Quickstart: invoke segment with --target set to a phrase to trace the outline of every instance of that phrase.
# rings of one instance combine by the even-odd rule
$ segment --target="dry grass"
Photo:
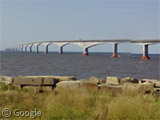
[[[9,108],[13,110],[13,109],[17,108],[21,110],[28,110],[36,108],[40,111],[42,111],[42,117],[40,118],[35,118],[38,120],[38,119],[47,120],[59,120],[63,119],[72,120],[112,120],[110,119],[119,120],[139,120],[143,119],[147,120],[156,120],[160,119],[160,98],[155,97],[152,95],[141,95],[133,96],[121,94],[115,95],[110,94],[106,93],[100,93],[95,91],[81,90],[71,90],[49,91],[41,93],[34,94],[33,90],[27,89],[23,89],[23,90],[19,88],[8,87],[0,85],[0,111],[4,108],[8,107]],[[21,118],[13,117],[13,115],[11,119],[15,120],[19,119],[20,120],[29,119],[27,118]],[[0,118],[2,118],[1,114],[0,113]],[[1,89],[4,87],[6,89]]]

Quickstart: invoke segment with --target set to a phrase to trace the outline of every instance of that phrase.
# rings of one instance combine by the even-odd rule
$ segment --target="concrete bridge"
[[[141,58],[142,60],[146,60],[150,59],[149,54],[149,50],[148,46],[151,45],[157,44],[160,43],[160,39],[151,39],[153,40],[149,39],[151,40],[147,39],[149,40],[132,40],[131,43],[135,43],[136,44],[144,46],[143,47],[143,56]]]
[[[112,44],[113,44],[113,53],[111,57],[118,57],[118,44],[125,43],[138,44],[143,46],[143,55],[141,59],[145,60],[150,59],[148,55],[148,46],[153,44],[157,44],[160,43],[160,39],[152,40],[138,40],[122,39],[110,39],[106,40],[78,40],[62,41],[48,41],[36,42],[25,44],[15,46],[10,48],[7,48],[4,50],[9,51],[26,52],[27,52],[27,47],[29,47],[29,52],[33,52],[32,49],[33,46],[37,47],[36,48],[36,53],[39,53],[39,47],[40,45],[44,45],[45,47],[45,53],[48,54],[48,46],[52,44],[55,44],[59,46],[59,54],[63,54],[63,47],[69,44],[75,44],[83,48],[83,55],[85,56],[89,55],[88,50],[90,48],[98,45],[107,43]]]

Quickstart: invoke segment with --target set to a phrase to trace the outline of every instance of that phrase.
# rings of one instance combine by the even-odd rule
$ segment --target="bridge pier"
[[[117,52],[118,48],[118,43],[114,43],[113,46],[113,53],[111,57],[113,58],[117,58],[118,56]]]
[[[21,46],[19,46],[18,49],[19,53],[21,50]]]
[[[21,50],[19,51],[23,52],[23,47],[25,46],[21,46]]]
[[[17,52],[19,52],[19,47],[17,47]]]
[[[19,45],[17,48],[17,52],[19,52]]]
[[[63,54],[63,46],[60,46],[59,49],[59,54]]]
[[[48,54],[48,46],[52,43],[41,43],[45,45],[45,54]]]
[[[143,45],[143,56],[141,58],[142,60],[146,60],[150,59],[148,55],[148,45]]]
[[[48,46],[45,46],[46,47],[45,52],[45,54],[48,54],[48,47],[50,45],[46,45]]]
[[[63,47],[69,43],[67,42],[55,42],[53,43],[59,46],[59,54],[63,54]]]
[[[25,46],[24,49],[25,47],[25,52],[27,52],[27,45],[25,45]]]
[[[29,44],[31,45],[28,45],[30,49],[30,54],[32,52],[32,48],[33,44]]]
[[[32,44],[30,47],[30,54],[32,51]]]
[[[84,56],[88,56],[89,55],[88,50],[88,48],[84,48],[83,50],[83,54]]]
[[[34,43],[34,44],[36,48],[36,53],[39,53],[39,48],[38,48],[41,43]]]
[[[38,45],[39,46],[38,44],[36,47],[36,53],[39,53]]]

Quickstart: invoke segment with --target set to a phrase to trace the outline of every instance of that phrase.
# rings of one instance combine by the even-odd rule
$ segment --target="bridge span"
[[[160,39],[156,39],[152,40],[151,39],[145,40],[139,40],[123,39],[110,39],[106,40],[74,40],[58,41],[45,41],[29,43],[15,46],[13,47],[7,48],[4,50],[9,51],[26,52],[27,52],[27,47],[29,48],[29,52],[33,52],[32,49],[33,46],[37,47],[36,48],[36,53],[39,53],[39,47],[40,45],[44,45],[45,47],[45,53],[48,54],[48,46],[52,44],[55,44],[59,46],[59,54],[63,54],[63,47],[69,44],[75,44],[83,48],[83,55],[85,56],[89,55],[88,49],[95,46],[102,44],[104,44],[108,43],[113,45],[113,53],[111,57],[115,58],[118,57],[118,44],[125,43],[135,44],[142,45],[143,47],[143,57],[142,55],[141,59],[146,60],[150,59],[148,53],[148,46],[151,45],[160,43]]]

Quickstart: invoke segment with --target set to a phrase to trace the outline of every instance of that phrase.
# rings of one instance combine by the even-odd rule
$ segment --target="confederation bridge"
[[[112,44],[113,44],[113,53],[111,57],[115,58],[118,57],[118,44],[126,43],[137,44],[143,46],[143,57],[142,55],[141,59],[146,60],[150,59],[148,54],[149,48],[148,46],[151,45],[160,43],[160,39],[149,40],[137,40],[123,39],[119,39],[97,40],[83,40],[79,39],[81,40],[64,41],[48,41],[36,42],[25,44],[15,46],[10,48],[7,48],[4,50],[8,51],[25,52],[33,52],[32,49],[33,46],[37,47],[36,48],[36,53],[39,53],[39,47],[40,45],[44,45],[45,47],[45,53],[48,54],[48,49],[49,45],[54,44],[58,45],[59,47],[59,54],[63,54],[63,47],[69,44],[75,44],[83,48],[83,55],[85,56],[89,55],[88,50],[90,48],[99,45],[107,43]],[[29,47],[29,51],[27,51],[27,47]]]

